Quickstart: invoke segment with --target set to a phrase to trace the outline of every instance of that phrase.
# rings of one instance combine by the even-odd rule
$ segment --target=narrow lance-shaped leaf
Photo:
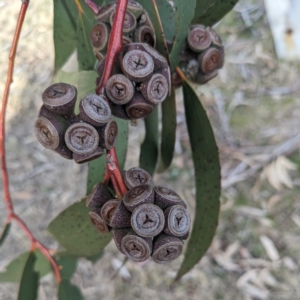
[[[195,213],[195,217],[193,226],[186,250],[184,260],[178,272],[176,281],[193,268],[194,265],[198,263],[207,250],[212,241],[217,225],[220,206],[219,200],[220,192],[220,165],[219,161],[218,150],[211,125],[199,99],[189,83],[184,82],[183,86],[184,102],[186,118],[192,153],[195,171],[196,200]]]
[[[71,284],[69,280],[63,279],[60,283],[58,289],[58,300],[82,300],[84,299],[79,288],[76,286]]]
[[[8,235],[9,231],[11,227],[11,223],[6,223],[4,228],[0,236],[0,246],[2,245]]]
[[[146,130],[145,138],[141,146],[141,149],[139,163],[141,168],[145,170],[152,176],[155,170],[156,165],[158,157],[158,108],[156,108],[150,115],[145,118],[145,132]]]
[[[160,157],[158,167],[158,172],[162,172],[167,169],[170,165],[172,161],[173,157],[176,138],[176,124],[177,126],[176,117],[176,106],[175,91],[173,87],[170,97],[169,95],[162,104],[162,131],[161,138],[160,153]]]
[[[239,0],[197,0],[197,3],[194,17],[192,21],[192,24],[202,24],[206,26],[211,26],[213,25],[224,17],[235,5]]]
[[[183,49],[186,43],[186,39],[188,34],[188,29],[195,12],[196,0],[189,0],[188,2],[180,0],[173,0],[174,6],[176,13],[175,26],[176,24],[176,33],[175,38],[170,56],[171,69],[174,70],[179,63],[179,57],[180,53]]]
[[[34,266],[36,259],[35,253],[34,252],[30,252],[27,257],[26,260],[24,268],[22,274],[19,290],[18,296],[18,300],[33,300],[37,299],[37,294],[39,277],[39,273],[34,270]]]

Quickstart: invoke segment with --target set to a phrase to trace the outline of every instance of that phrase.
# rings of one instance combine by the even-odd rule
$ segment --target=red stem
[[[22,27],[26,13],[29,4],[29,0],[22,0],[22,4],[20,10],[16,27],[9,56],[9,62],[7,76],[2,103],[1,111],[0,116],[0,149],[2,176],[5,200],[6,205],[8,213],[8,217],[7,222],[14,219],[28,236],[31,241],[31,248],[32,252],[37,246],[43,254],[51,264],[57,280],[59,283],[61,280],[61,278],[58,266],[50,254],[48,248],[44,246],[37,240],[35,238],[29,229],[24,222],[19,216],[15,214],[9,188],[9,178],[6,163],[5,138],[5,119],[6,111],[10,89],[10,86],[13,81],[13,74],[15,58],[18,43]]]

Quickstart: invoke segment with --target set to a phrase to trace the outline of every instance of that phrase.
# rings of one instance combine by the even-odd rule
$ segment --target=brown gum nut
[[[105,125],[108,122],[111,117],[111,111],[109,106],[103,97],[93,94],[89,94],[82,99],[79,106],[80,114],[81,119],[97,127]]]
[[[190,31],[187,38],[188,44],[191,50],[197,53],[199,53],[205,50],[210,46],[212,42],[211,40],[211,36],[204,26],[200,25],[201,26],[194,26]]]
[[[131,80],[137,82],[142,82],[150,78],[154,70],[154,63],[152,58],[150,54],[149,54],[145,51],[134,49],[136,50],[131,50],[126,53],[121,59],[121,61],[120,66],[124,74]]]
[[[46,107],[50,110],[60,115],[69,116],[73,114],[75,104],[77,95],[77,90],[74,86],[64,83],[57,83],[50,86],[43,92],[42,97],[43,102]]]
[[[107,186],[102,183],[98,183],[93,187],[92,191],[87,197],[86,202],[86,206],[92,208],[99,208],[105,204],[108,200],[112,199],[112,196],[111,196],[107,187]]]
[[[143,43],[145,43],[153,47],[155,46],[155,34],[152,28],[148,26],[140,26],[142,27],[138,28],[134,34],[134,42]]]
[[[116,121],[115,121],[112,119],[110,119],[106,125],[99,128],[101,129],[98,130],[99,134],[99,142],[100,146],[108,150],[112,149],[114,146],[117,138],[118,132],[118,127]]]
[[[102,233],[108,233],[111,229],[111,227],[107,225],[100,215],[99,210],[96,210],[89,212],[89,216],[90,220],[95,228],[97,230],[101,232]]]
[[[131,225],[134,231],[139,235],[145,237],[153,237],[158,235],[163,229],[165,224],[165,220],[163,212],[159,207],[151,203],[146,203],[148,204],[143,204],[136,207],[132,214],[131,219]]]
[[[199,67],[199,71],[203,73],[204,74],[208,74],[219,68],[220,65],[224,59],[224,52],[223,52],[216,48],[212,47],[202,52],[198,57]]]
[[[101,78],[103,74],[105,66],[106,59],[104,56],[104,58],[98,65],[96,69],[97,73],[99,76]],[[114,64],[112,74],[116,74],[121,72],[121,70],[118,65],[119,64],[117,60],[116,60]]]
[[[44,105],[41,109],[39,114],[40,116],[35,124],[35,133],[38,140],[45,148],[49,149],[54,151],[63,157],[67,159],[72,159],[73,154],[68,148],[65,143],[64,139],[64,135],[69,125],[68,121],[65,118],[50,111],[48,111]]]
[[[65,141],[67,146],[73,153],[82,154],[86,154],[90,153],[94,151],[98,148],[99,142],[99,135],[97,131],[94,127],[89,124],[81,122],[79,123],[71,124],[65,133]]]
[[[167,234],[172,236],[181,237],[185,235],[189,232],[190,228],[191,221],[190,220],[190,216],[188,212],[183,206],[179,205],[176,205],[169,207],[164,211],[165,221],[165,225],[163,231]]]
[[[212,42],[213,45],[218,47],[222,47],[222,41],[220,37],[215,30],[210,27],[207,27],[207,31],[209,32]]]
[[[93,50],[94,54],[99,62],[100,63],[103,61],[105,56],[100,52],[102,51]]]
[[[168,263],[174,260],[180,256],[183,250],[183,241],[176,237],[172,237],[163,233],[158,236],[154,238],[153,245],[152,259],[157,263],[162,264]]]
[[[146,260],[150,258],[152,251],[152,239],[138,236],[135,232],[131,231],[124,237],[123,238],[121,242],[121,252],[133,261],[137,262],[141,262]]]
[[[144,11],[144,9],[141,4],[135,1],[131,0],[128,1],[127,10],[130,12],[136,17],[137,20]]]
[[[153,182],[150,174],[144,170],[143,169],[134,167],[124,172],[124,177],[123,175],[125,185],[128,189],[132,189],[132,188],[143,184],[152,185],[153,185]]]
[[[126,208],[123,202],[124,201],[119,202],[119,203],[114,212],[111,218],[110,226],[113,228],[122,228],[131,227],[131,212],[128,210]]]
[[[132,43],[132,39],[128,37],[123,35],[122,38],[122,45],[125,46],[131,43]]]
[[[190,232],[188,232],[183,236],[179,238],[182,240],[187,240],[189,238]]]
[[[205,84],[216,77],[217,77],[218,73],[218,70],[217,69],[211,72],[212,73],[204,74],[200,72],[198,72],[196,80],[197,83],[201,84]]]
[[[123,200],[124,204],[128,210],[132,212],[135,208],[142,204],[149,203],[153,203],[154,201],[154,194],[152,185],[143,184],[132,188],[124,195]]]
[[[155,195],[155,199],[154,203],[158,206],[163,210],[164,210],[170,206],[177,205],[181,205],[187,208],[186,204],[180,197],[177,193],[170,189],[165,187],[159,186],[155,186],[154,189]]]
[[[197,60],[195,59],[191,59],[192,60],[188,61],[188,64],[187,64],[185,73],[188,79],[190,79],[194,81],[196,80],[199,68],[199,64]]]
[[[112,103],[111,104],[111,109],[112,115],[113,115],[119,118],[126,120],[130,120],[131,118],[127,115],[125,105],[119,105]]]
[[[73,154],[73,158],[76,163],[81,164],[93,160],[102,156],[104,152],[102,148],[99,145],[94,151],[87,153],[82,154],[74,153]]]
[[[110,101],[111,101],[116,104],[121,105],[128,103],[133,97],[134,95],[134,87],[131,81],[126,77],[122,74],[116,74],[112,76],[111,76],[107,82],[105,88],[105,92]]]
[[[103,220],[109,225],[110,225],[111,219],[116,209],[120,202],[120,200],[111,199],[104,204],[101,209],[101,213],[100,213]]]
[[[166,79],[168,83],[168,94],[170,97],[172,88],[171,76],[171,72],[169,66],[168,66],[164,68],[163,68],[159,71]]]
[[[143,96],[140,92],[135,92],[134,98],[128,103],[125,106],[126,113],[130,119],[138,119],[143,118],[147,116],[152,112],[155,107],[155,105],[154,104],[150,104]]]
[[[124,237],[130,232],[132,232],[132,229],[130,228],[124,228],[120,229],[113,229],[113,238],[116,246],[121,253],[124,254],[122,251],[121,246],[121,242]]]
[[[116,2],[112,3],[102,7],[99,11],[97,15],[96,14],[96,19],[101,22],[108,23],[109,23],[111,15],[112,14],[115,12],[116,6]]]
[[[137,25],[136,17],[131,12],[127,10],[125,14],[123,26],[123,33],[128,34],[132,33],[135,29]],[[110,24],[112,28],[114,20],[115,13],[112,13],[110,17]]]
[[[100,22],[94,26],[91,31],[90,38],[90,40],[94,50],[97,51],[103,51],[106,49],[108,41],[110,30],[110,28],[105,24],[101,22]]]
[[[143,43],[142,46],[145,50],[146,51],[150,54],[154,62],[154,72],[155,72],[164,68],[169,68],[168,63],[165,57],[161,55],[158,51],[146,43]]]
[[[156,73],[158,74],[153,74],[153,76],[149,79],[142,83],[140,88],[143,95],[145,99],[149,101],[152,104],[157,105],[163,102],[166,98],[169,93],[169,84],[166,78],[161,74]]]

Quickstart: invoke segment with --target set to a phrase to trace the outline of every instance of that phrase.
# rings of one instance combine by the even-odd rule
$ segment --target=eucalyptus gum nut
[[[188,212],[183,206],[179,205],[175,205],[170,207],[169,207],[164,211],[165,221],[165,225],[163,231],[167,234],[173,236],[179,237],[183,237],[185,235],[189,232],[191,223],[190,216]]]
[[[117,138],[118,132],[118,127],[116,122],[112,119],[110,119],[106,125],[99,128],[98,133],[99,131],[99,142],[100,146],[108,150],[112,149],[114,146]]]
[[[154,74],[151,78],[146,81],[142,83],[140,88],[143,95],[146,100],[155,105],[162,103],[166,98],[169,93],[169,84],[166,78],[161,74]]]
[[[128,189],[131,189],[139,185],[145,184],[149,185],[153,185],[153,182],[150,174],[144,170],[143,169],[134,167],[124,172],[123,178],[125,184]]]
[[[101,22],[108,23],[109,23],[111,15],[112,14],[115,12],[116,8],[116,3],[112,3],[107,5],[106,5],[101,8],[96,16],[96,19]]]
[[[164,210],[170,206],[177,205],[181,205],[186,208],[187,208],[186,204],[180,197],[177,193],[170,189],[162,186],[155,186],[154,189],[155,195],[155,199],[154,203],[163,210]]]
[[[168,65],[167,67],[163,68],[159,71],[166,79],[168,83],[168,95],[170,96],[171,94],[172,86],[171,71]]]
[[[137,82],[143,82],[143,81],[148,79],[152,74],[154,70],[154,63],[152,58],[150,54],[149,54],[145,51],[143,51],[135,49],[136,50],[131,50],[126,53],[122,58],[120,66],[124,74],[131,80]]]
[[[222,41],[220,37],[214,29],[210,27],[207,27],[207,31],[209,32],[212,42],[213,45],[218,47],[222,47]]]
[[[127,115],[125,105],[119,105],[112,103],[111,102],[111,106],[110,106],[112,114],[113,115],[119,118],[126,120],[130,120],[131,118]]]
[[[123,33],[128,34],[132,33],[135,29],[137,25],[136,17],[129,11],[127,9],[125,15],[124,19],[123,28]],[[112,13],[110,17],[110,24],[112,28],[114,20],[115,13]]]
[[[122,238],[121,245],[121,252],[133,261],[138,262],[142,262],[150,258],[152,251],[152,239],[138,236],[135,232],[132,231],[128,233],[127,232],[126,236]]]
[[[109,106],[103,97],[95,94],[90,94],[86,96],[80,101],[79,109],[80,111],[80,118],[85,121],[97,127],[99,127],[104,125],[108,122],[111,117],[111,110]]]
[[[190,232],[187,232],[185,235],[180,237],[181,240],[187,240],[189,238]]]
[[[87,123],[80,122],[80,123],[71,124],[65,133],[65,141],[67,146],[73,153],[82,154],[88,154],[94,151],[98,148],[99,142],[99,135],[97,131],[94,127]]]
[[[199,71],[196,78],[196,82],[199,84],[205,84],[216,77],[217,77],[218,73],[218,70],[217,69],[211,72],[212,73],[204,74],[200,72]]]
[[[116,104],[121,105],[128,103],[133,97],[134,95],[134,87],[132,83],[127,77],[122,74],[116,74],[112,76],[108,79],[108,80],[105,87],[105,92],[110,101],[111,101]]]
[[[130,232],[132,232],[132,229],[130,228],[123,228],[119,229],[113,229],[113,238],[116,246],[121,253],[124,254],[122,251],[121,246],[121,242],[124,237]]]
[[[86,206],[92,208],[99,208],[105,204],[108,200],[112,199],[112,196],[111,196],[107,187],[107,186],[102,183],[97,183],[93,188],[91,192],[87,197],[86,202]]]
[[[43,105],[39,113],[40,117],[37,120],[35,124],[35,133],[38,140],[45,148],[49,149],[54,151],[63,157],[67,159],[72,159],[73,156],[72,151],[69,150],[64,140],[64,135],[66,131],[69,126],[69,122],[65,118],[50,111]]]
[[[74,110],[75,105],[77,96],[77,91],[76,87],[65,83],[57,83],[50,86],[43,92],[42,97],[43,102],[46,107],[53,112],[60,115],[67,116],[72,115]]]
[[[140,205],[147,203],[153,203],[154,201],[154,194],[152,185],[143,184],[143,185],[136,186],[131,189],[124,195],[123,200],[124,204],[128,210],[132,212],[134,209]]]
[[[151,27],[147,26],[142,26],[136,30],[134,34],[134,42],[142,43],[146,43],[153,47],[155,46],[155,35],[154,31]]]
[[[199,53],[209,48],[212,42],[211,37],[211,36],[204,26],[200,25],[201,26],[194,26],[190,31],[188,35],[187,42],[188,40],[188,45],[193,52]]]
[[[150,54],[154,62],[154,72],[155,72],[164,68],[169,68],[168,63],[165,57],[162,55],[155,49],[146,43],[141,43],[140,46],[141,44],[140,48],[142,48]]]
[[[88,162],[97,158],[101,157],[104,153],[103,149],[99,146],[93,151],[88,153],[79,154],[77,153],[73,153],[73,158],[76,163],[81,164],[87,162]]]
[[[201,73],[206,74],[210,73],[219,68],[220,64],[222,64],[222,61],[224,61],[224,52],[223,52],[216,48],[212,47],[203,52],[198,56],[199,70]]]
[[[152,112],[156,105],[152,104],[151,104],[145,99],[141,93],[137,92],[135,92],[134,98],[128,103],[125,106],[126,113],[130,119],[138,119],[143,118],[147,116]]]
[[[102,76],[104,71],[106,58],[104,58],[98,65],[96,68],[97,73],[101,79]],[[118,65],[118,61],[115,61],[113,68],[112,74],[116,74],[121,73],[121,70]]]
[[[179,237],[174,237],[161,233],[160,235],[154,238],[153,243],[152,259],[157,263],[162,264],[168,263],[174,260],[180,256],[183,250],[183,241],[178,238]]]
[[[110,225],[111,220],[114,213],[114,212],[119,204],[121,200],[111,199],[104,204],[101,209],[101,213],[100,213],[103,220],[109,225]]]
[[[90,40],[94,50],[99,51],[103,51],[106,49],[110,33],[110,28],[105,24],[101,22],[99,22],[92,28],[90,36]]]
[[[93,50],[94,54],[99,62],[101,63],[104,59],[106,57],[100,52],[102,51]]]
[[[119,203],[114,212],[111,218],[110,225],[113,228],[120,228],[131,227],[131,215],[132,213],[128,210],[127,209],[124,204],[123,201],[119,201]]]
[[[144,11],[144,10],[143,6],[139,3],[135,1],[131,0],[128,1],[127,10],[130,11],[136,18],[137,19],[138,19]]]
[[[131,44],[133,42],[131,38],[128,37],[123,35],[122,38],[122,45],[125,46]]]
[[[89,216],[90,220],[95,228],[97,230],[102,233],[108,233],[111,229],[111,227],[107,225],[100,215],[100,214],[99,210],[96,210],[89,212]]]
[[[138,206],[135,208],[131,216],[131,225],[134,231],[139,235],[145,237],[153,237],[158,235],[163,229],[165,224],[165,220],[163,212],[159,207],[151,203],[147,203]]]
[[[196,80],[199,68],[199,64],[197,60],[195,59],[193,59],[189,61],[186,67],[185,73],[188,79],[190,79],[194,81]]]

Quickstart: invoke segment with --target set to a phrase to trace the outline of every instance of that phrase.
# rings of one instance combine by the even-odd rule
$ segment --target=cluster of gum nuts
[[[117,137],[118,131],[117,123],[111,117],[111,109],[103,97],[92,94],[90,94],[81,99],[79,107],[80,113],[77,115],[73,114],[77,96],[77,90],[74,86],[64,83],[58,83],[50,86],[43,92],[42,96],[43,104],[39,112],[39,116],[35,124],[35,133],[38,140],[45,148],[52,150],[67,159],[73,159],[78,163],[83,163],[99,157],[103,154],[104,149],[111,149],[114,145]]]
[[[135,262],[141,262],[146,260],[151,257],[157,263],[164,264],[172,261],[178,257],[182,252],[183,248],[183,240],[188,238],[191,223],[186,204],[177,193],[168,188],[160,186],[154,186],[151,176],[144,170],[140,168],[131,168],[123,173],[123,178],[128,191],[121,200],[112,198],[106,185],[99,183],[95,185],[90,195],[87,196],[86,205],[92,209],[89,216],[94,227],[102,233],[107,233],[112,230],[115,243],[120,252]]]

